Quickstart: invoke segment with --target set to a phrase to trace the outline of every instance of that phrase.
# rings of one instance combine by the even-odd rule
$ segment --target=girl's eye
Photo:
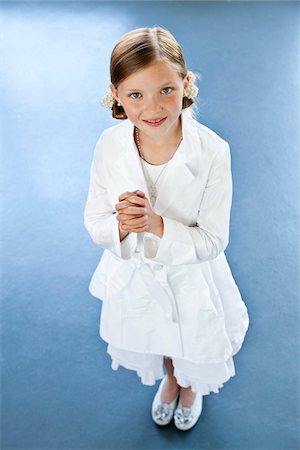
[[[162,89],[162,91],[164,94],[168,94],[172,92],[173,89],[170,87],[166,87]]]
[[[141,93],[135,92],[133,93],[131,93],[130,96],[131,98],[135,99],[139,98],[140,94]]]

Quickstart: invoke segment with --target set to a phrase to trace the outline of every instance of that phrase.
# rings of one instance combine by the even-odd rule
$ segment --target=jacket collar
[[[197,122],[192,118],[189,111],[183,111],[181,115],[182,123],[182,141],[169,163],[158,185],[158,196],[153,210],[158,214],[163,214],[172,202],[176,202],[178,198],[181,198],[187,185],[192,182],[196,174],[197,163],[196,162],[199,157],[199,139],[194,139],[198,133],[196,127]],[[148,198],[150,198],[148,189],[141,164],[141,160],[134,140],[134,125],[127,119],[124,125],[122,136],[122,155],[114,164],[117,187],[119,193],[138,189],[144,192]],[[198,140],[198,146],[194,145]]]

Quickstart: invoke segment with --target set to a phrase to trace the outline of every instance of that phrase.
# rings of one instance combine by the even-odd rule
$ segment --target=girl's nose
[[[156,112],[160,110],[161,109],[161,105],[157,96],[152,96],[148,98],[146,106],[149,113],[150,112]]]

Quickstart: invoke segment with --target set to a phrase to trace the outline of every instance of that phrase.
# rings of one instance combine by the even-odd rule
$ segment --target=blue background
[[[299,194],[297,180],[299,173],[299,79],[299,2],[182,2],[20,2],[1,2],[2,29],[1,117],[3,157],[3,255],[2,284],[4,295],[2,306],[2,449],[171,449],[299,449]],[[198,119],[226,139],[231,145],[234,191],[231,221],[231,236],[226,255],[249,312],[251,324],[244,345],[235,359],[236,374],[218,393],[204,397],[204,408],[199,423],[191,432],[183,433],[171,425],[163,429],[154,425],[150,413],[151,403],[158,386],[145,387],[134,372],[121,368],[116,373],[111,370],[105,343],[98,336],[101,303],[89,295],[88,283],[102,252],[92,242],[83,225],[83,211],[87,195],[90,165],[94,146],[103,129],[117,122],[99,102],[109,83],[108,69],[110,53],[117,40],[133,27],[163,25],[173,33],[183,47],[189,69],[201,74]]]

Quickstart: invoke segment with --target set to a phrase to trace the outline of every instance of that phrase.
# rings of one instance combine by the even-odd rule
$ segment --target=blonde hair
[[[111,82],[117,90],[119,84],[129,76],[135,72],[147,66],[156,60],[163,60],[175,70],[183,79],[187,73],[187,69],[182,49],[177,41],[169,31],[160,27],[154,27],[150,28],[141,28],[135,29],[125,34],[118,42],[113,49],[110,62],[110,72]],[[113,101],[112,116],[117,119],[127,119],[127,116],[122,106],[118,106],[117,101]],[[183,97],[182,109],[187,108],[195,102],[187,97]]]

